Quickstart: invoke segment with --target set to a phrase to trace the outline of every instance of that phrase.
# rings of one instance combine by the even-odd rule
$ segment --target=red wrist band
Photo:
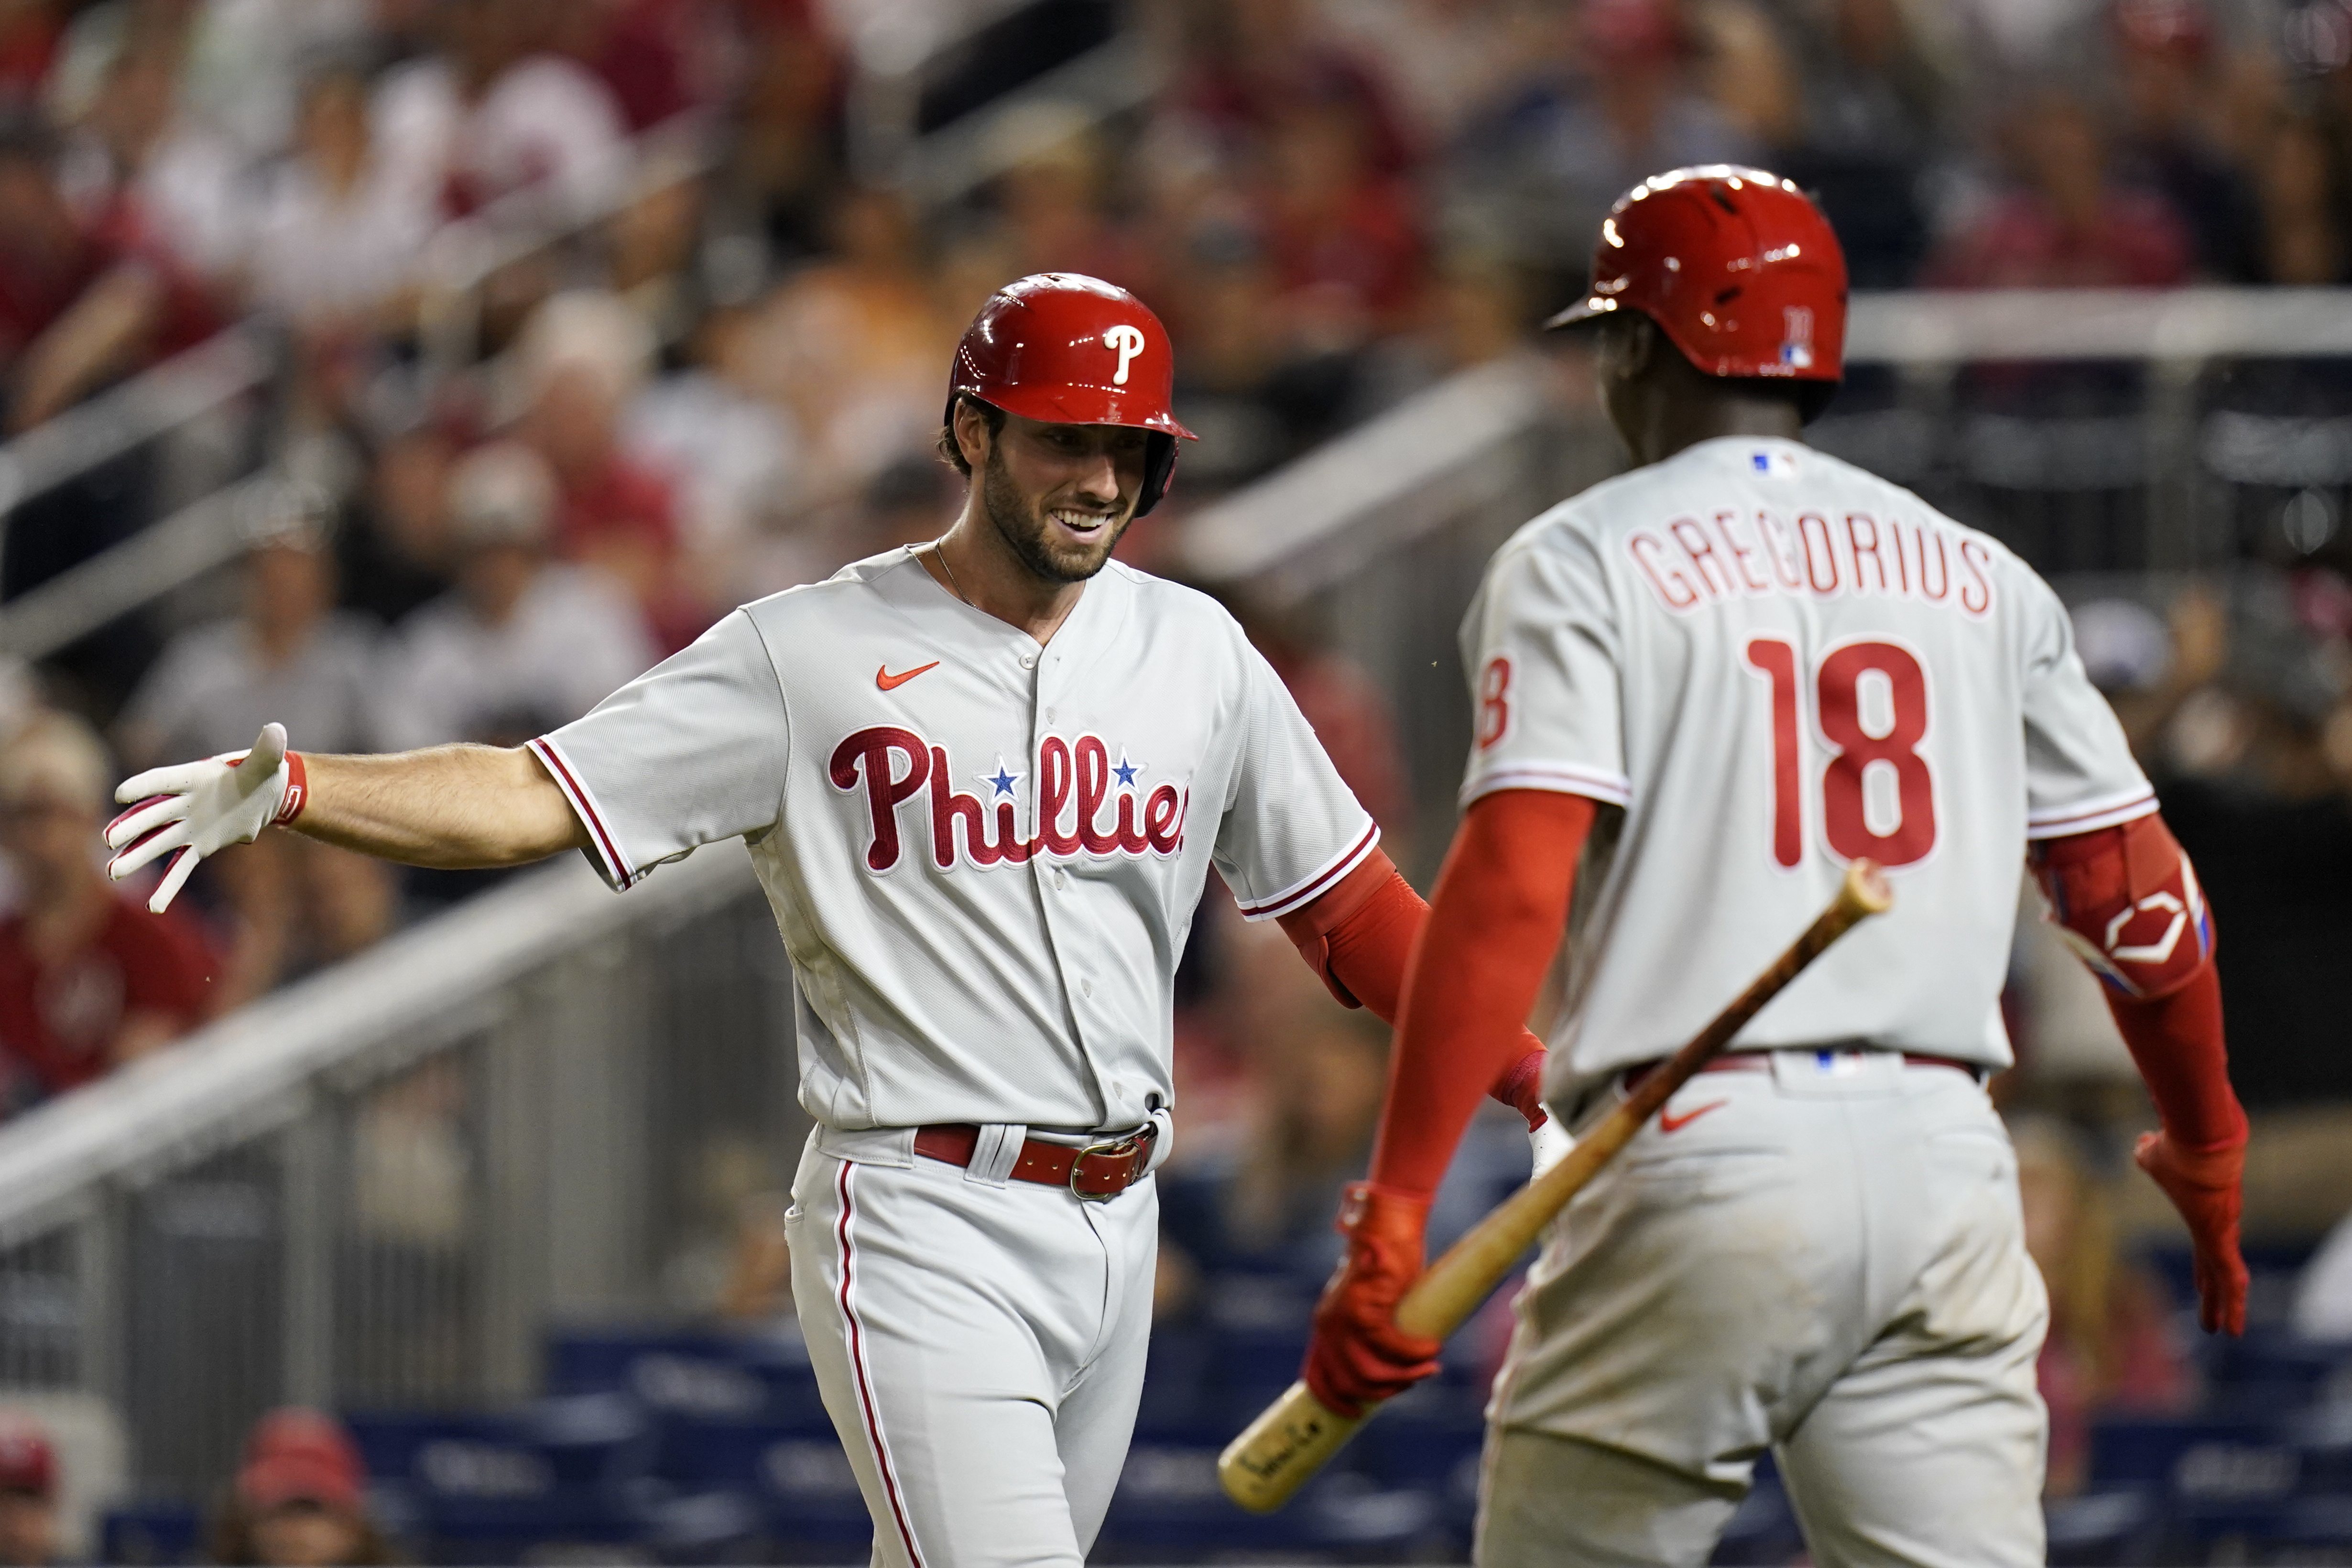
[[[278,811],[272,820],[274,826],[288,826],[299,816],[307,804],[308,798],[306,766],[301,753],[289,751],[285,757],[287,778],[284,793]]]

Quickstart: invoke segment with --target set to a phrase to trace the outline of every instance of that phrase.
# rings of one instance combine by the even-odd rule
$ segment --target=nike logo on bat
[[[878,666],[876,680],[877,687],[885,692],[892,690],[920,675],[937,667],[940,661],[936,660],[896,675],[887,672],[887,666]]]
[[[1703,1116],[1729,1103],[1727,1100],[1717,1100],[1698,1107],[1679,1116],[1667,1110],[1661,1110],[1659,1123],[1662,1132],[1671,1133],[1678,1131]]]

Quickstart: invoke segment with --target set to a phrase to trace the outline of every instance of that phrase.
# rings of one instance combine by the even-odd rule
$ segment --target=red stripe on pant
[[[851,1161],[841,1161],[838,1183],[841,1209],[837,1230],[841,1258],[840,1304],[847,1329],[851,1366],[857,1391],[863,1421],[898,1532],[916,1568],[923,1568],[924,1559],[912,1532],[880,1426],[877,1407],[866,1359],[862,1330],[851,1300],[854,1263],[850,1230],[852,1205]]]

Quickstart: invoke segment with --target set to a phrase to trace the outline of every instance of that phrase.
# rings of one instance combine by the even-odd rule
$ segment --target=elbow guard
[[[2115,826],[2040,842],[2032,847],[2031,864],[2061,935],[2105,983],[2126,996],[2146,1000],[2168,995],[2187,984],[2210,963],[2214,942],[2213,925],[2190,863],[2158,816],[2151,815]]]

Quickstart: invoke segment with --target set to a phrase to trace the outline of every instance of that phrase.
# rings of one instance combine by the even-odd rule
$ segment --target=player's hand
[[[227,845],[253,842],[264,828],[299,810],[300,798],[289,799],[289,770],[284,728],[274,722],[264,726],[253,748],[197,762],[148,770],[121,784],[115,799],[131,806],[108,825],[104,839],[117,853],[108,865],[109,877],[120,881],[164,855],[172,857],[147,907],[162,914],[192,874],[198,861]]]
[[[2208,1331],[2243,1332],[2249,1274],[2239,1247],[2244,1142],[2203,1148],[2183,1147],[2160,1131],[2143,1134],[2135,1149],[2135,1161],[2162,1188],[2188,1226],[2192,1237],[2195,1279],[2200,1299],[2199,1322]]]
[[[1393,1321],[1397,1304],[1422,1268],[1429,1201],[1360,1182],[1349,1187],[1337,1225],[1348,1240],[1346,1258],[1318,1302],[1302,1374],[1315,1396],[1334,1413],[1359,1416],[1370,1406],[1393,1397],[1437,1371],[1440,1341],[1404,1333]]]
[[[1529,1128],[1529,1138],[1532,1153],[1530,1180],[1539,1177],[1555,1165],[1574,1147],[1575,1140],[1556,1117],[1546,1114],[1542,1120]]]

